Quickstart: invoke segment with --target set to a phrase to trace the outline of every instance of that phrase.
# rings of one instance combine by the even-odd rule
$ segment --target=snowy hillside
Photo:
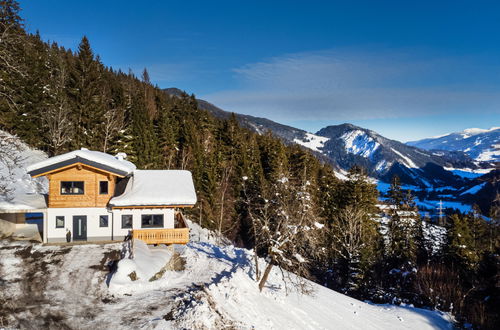
[[[47,158],[46,154],[38,150],[31,149],[18,138],[0,130],[0,202],[4,205],[10,202],[14,199],[19,198],[26,194],[46,193],[47,187],[47,183],[45,178],[33,179],[28,175],[26,170],[27,166]]]
[[[36,328],[42,327],[96,329],[112,328],[117,329],[134,328],[153,329],[219,329],[223,328],[266,329],[452,329],[451,323],[446,315],[409,306],[375,305],[359,301],[310,282],[313,293],[309,295],[301,295],[283,281],[282,273],[276,269],[272,272],[267,285],[262,292],[258,290],[251,251],[230,246],[217,246],[210,237],[210,233],[192,224],[192,242],[180,251],[181,262],[173,269],[160,269],[173,251],[165,248],[146,250],[140,244],[135,249],[135,259],[127,259],[130,254],[130,246],[126,243],[100,245],[46,246],[0,241],[0,277],[4,286],[0,293],[0,317],[4,326]],[[109,265],[116,265],[116,259],[126,258],[118,263],[118,273],[132,264],[145,271],[134,277],[109,277]],[[158,270],[156,280],[147,279]],[[163,261],[153,267],[155,259]],[[265,261],[260,260],[262,269]]]
[[[350,169],[353,165],[360,165],[367,169],[370,176],[389,183],[393,175],[398,175],[403,183],[424,187],[445,185],[462,185],[461,179],[450,174],[442,168],[446,166],[460,168],[465,167],[476,168],[477,166],[469,157],[462,153],[452,152],[442,152],[440,156],[428,151],[409,146],[397,141],[388,139],[373,131],[350,124],[343,124],[323,128],[314,135],[326,138],[320,151],[334,164],[339,168],[346,170]]]
[[[328,138],[323,137],[315,135],[307,132],[304,138],[296,138],[293,140],[294,142],[312,150],[317,152],[321,152],[321,150],[323,147],[325,142],[329,140]]]
[[[376,150],[381,145],[367,134],[360,130],[353,130],[345,133],[340,137],[344,142],[345,147],[347,152],[352,154],[359,155],[366,158],[371,158]]]
[[[478,161],[500,161],[500,127],[495,127],[488,129],[471,128],[463,131],[411,142],[406,143],[409,145],[428,150],[436,150],[459,151],[465,152],[471,157]]]

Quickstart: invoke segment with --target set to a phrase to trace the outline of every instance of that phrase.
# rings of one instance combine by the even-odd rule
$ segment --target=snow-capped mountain
[[[373,131],[350,124],[344,124],[326,127],[317,132],[316,135],[327,139],[319,151],[342,169],[348,169],[354,165],[360,165],[368,169],[369,174],[385,181],[389,181],[394,175],[398,175],[404,183],[427,187],[433,185],[440,185],[444,183],[452,185],[459,184],[460,179],[454,176],[442,167],[450,167],[454,166],[463,167],[475,166],[470,158],[460,152],[442,152],[438,154],[409,146],[397,141],[388,139]]]
[[[296,143],[313,151],[317,157],[332,164],[340,176],[354,165],[360,165],[366,168],[371,176],[389,182],[394,175],[398,175],[404,183],[425,187],[432,185],[460,185],[462,179],[443,169],[444,166],[452,168],[469,168],[474,169],[478,166],[464,152],[448,151],[431,152],[406,145],[400,142],[388,139],[373,131],[349,124],[345,124],[325,127],[315,134],[275,122],[269,119],[240,114],[234,114],[240,125],[260,134],[270,131],[286,143]],[[218,118],[225,119],[230,118],[232,114],[206,101],[197,99],[199,109],[207,111]],[[184,92],[175,88],[164,89],[168,95],[181,96]]]
[[[489,129],[470,128],[463,131],[415,141],[408,142],[407,144],[413,146],[423,149],[430,150],[462,151],[477,161],[491,161],[495,162],[500,161],[500,127],[494,127]]]

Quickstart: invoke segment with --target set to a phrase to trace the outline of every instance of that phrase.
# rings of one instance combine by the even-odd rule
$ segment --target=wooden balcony
[[[133,239],[138,239],[143,241],[147,244],[187,244],[189,241],[189,228],[176,228],[172,229],[133,229]]]

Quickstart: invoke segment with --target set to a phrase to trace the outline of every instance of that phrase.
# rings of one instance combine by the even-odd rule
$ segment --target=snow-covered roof
[[[197,199],[193,182],[191,172],[183,170],[134,170],[132,176],[129,180],[123,194],[110,200],[110,205],[119,207],[130,206],[157,206],[161,205],[170,206],[181,206],[194,205]]]
[[[33,212],[47,208],[46,200],[44,195],[36,194],[20,194],[15,196],[12,200],[8,200],[0,199],[0,213],[28,213]]]
[[[48,172],[58,168],[79,162],[124,176],[129,174],[136,169],[136,166],[132,163],[123,159],[121,155],[114,156],[102,152],[89,150],[81,148],[82,149],[49,158],[40,162],[33,164],[27,167],[28,173],[33,176]]]

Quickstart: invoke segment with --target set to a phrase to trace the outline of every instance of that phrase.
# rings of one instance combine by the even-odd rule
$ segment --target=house
[[[49,158],[28,167],[28,172],[33,178],[45,176],[49,181],[49,189],[44,212],[43,231],[44,242],[123,240],[127,235],[143,240],[149,244],[186,244],[189,239],[189,230],[180,209],[195,206],[196,196],[191,173],[184,170],[138,170],[135,165],[125,159],[124,153],[114,156],[101,152],[82,149]]]

